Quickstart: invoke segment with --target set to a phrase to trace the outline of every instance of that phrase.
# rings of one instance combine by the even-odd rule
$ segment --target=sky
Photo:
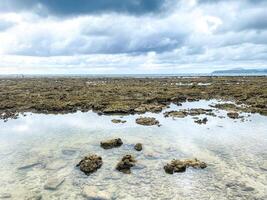
[[[164,74],[187,73],[207,73],[217,70],[239,68],[259,69],[267,67],[267,0],[95,0],[0,0],[0,74]]]

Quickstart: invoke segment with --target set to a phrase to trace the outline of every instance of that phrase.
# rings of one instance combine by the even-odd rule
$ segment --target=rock
[[[117,170],[126,174],[130,174],[131,172],[130,168],[134,166],[135,166],[136,161],[132,155],[125,155],[117,165],[116,168]]]
[[[148,126],[159,125],[159,121],[157,120],[153,117],[140,117],[136,119],[136,123],[142,125]]]
[[[98,191],[97,187],[93,186],[85,186],[82,191],[82,193],[83,197],[84,197],[89,200],[110,200],[111,198],[111,196],[107,193],[103,191]]]
[[[62,151],[62,155],[63,154],[67,156],[74,156],[72,155],[76,154],[77,150],[75,149],[63,149]]]
[[[90,175],[92,173],[97,171],[102,166],[103,162],[101,157],[93,154],[94,155],[91,155],[87,156],[80,161],[76,166],[76,167],[80,167],[80,170],[86,174],[86,175]]]
[[[36,161],[38,162],[31,162],[27,164],[25,164],[18,168],[18,170],[22,170],[27,169],[34,167],[38,165],[41,165],[43,163]]]
[[[65,178],[63,177],[51,177],[53,178],[49,178],[45,184],[44,187],[44,189],[49,190],[57,190],[61,184],[65,181]]]
[[[206,124],[208,120],[206,117],[205,118],[196,120],[193,122],[200,124]]]
[[[142,113],[149,112],[158,113],[162,111],[162,109],[166,107],[166,105],[162,104],[141,104],[140,106],[134,109],[135,112]]]
[[[28,197],[26,197],[26,200],[41,200],[42,199],[42,195],[40,194],[35,194],[37,195],[32,195]]]
[[[121,139],[119,138],[115,139],[113,139],[105,141],[102,141],[100,144],[101,147],[105,149],[109,149],[117,147],[120,147],[123,143]]]
[[[114,123],[126,123],[126,120],[114,119],[110,120]]]
[[[187,113],[183,111],[168,111],[170,112],[165,112],[164,115],[164,117],[168,117],[179,118],[183,118],[187,116]]]
[[[265,163],[259,166],[261,170],[266,171],[267,171],[267,162],[265,162]]]
[[[203,169],[207,167],[206,163],[200,161],[196,159],[188,159],[186,160],[173,160],[169,163],[167,163],[164,167],[165,172],[169,174],[172,174],[178,172],[185,172],[188,167],[199,168]]]
[[[142,151],[142,144],[140,143],[138,143],[134,146],[135,150],[140,151]]]
[[[7,199],[12,197],[13,196],[9,193],[3,193],[1,194],[0,195],[0,199]]]
[[[227,113],[227,116],[230,118],[235,119],[239,118],[239,114],[236,112],[231,112]]]

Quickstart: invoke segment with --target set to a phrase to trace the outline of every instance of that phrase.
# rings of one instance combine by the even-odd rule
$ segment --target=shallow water
[[[103,191],[112,199],[222,199],[267,199],[267,173],[266,169],[267,151],[267,117],[256,114],[249,115],[245,113],[241,114],[246,116],[243,123],[240,119],[234,120],[226,117],[226,111],[214,110],[217,117],[207,116],[208,120],[206,125],[195,124],[192,116],[180,119],[164,118],[162,113],[157,114],[147,113],[140,116],[154,116],[159,120],[162,126],[147,127],[135,124],[135,119],[140,115],[118,116],[99,116],[94,112],[56,115],[33,114],[29,113],[24,117],[6,122],[0,121],[0,197],[9,196],[13,199],[27,199],[31,197],[46,199],[85,199],[81,192],[85,186],[95,186],[96,190]],[[195,157],[207,163],[208,168],[201,170],[189,168],[185,173],[179,173],[172,175],[166,174],[163,169],[164,164],[175,158],[179,159]],[[95,153],[103,157],[104,165],[96,172],[88,177],[78,170],[75,166],[84,155]],[[122,156],[129,153],[135,156],[138,164],[132,170],[132,174],[126,175],[115,170],[115,166]],[[117,137],[121,137],[124,143],[122,147],[109,150],[102,149],[99,145],[100,141]],[[167,110],[190,108],[207,108],[216,101],[201,101],[197,102],[188,102],[179,107],[172,105]],[[60,177],[64,182],[55,190],[48,190],[43,187],[51,177]],[[133,147],[136,142],[142,142],[144,149],[140,152],[135,151]],[[128,121],[124,124],[113,124],[110,119],[121,118]]]

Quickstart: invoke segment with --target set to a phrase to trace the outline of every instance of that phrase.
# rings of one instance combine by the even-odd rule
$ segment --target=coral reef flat
[[[17,113],[25,112],[50,113],[66,113],[92,110],[100,114],[128,114],[149,112],[159,112],[165,107],[171,103],[177,104],[187,101],[191,101],[215,99],[229,100],[237,103],[236,109],[260,114],[267,115],[267,77],[209,77],[179,77],[145,78],[73,78],[69,77],[31,78],[0,78],[0,112],[2,120],[17,116]]]

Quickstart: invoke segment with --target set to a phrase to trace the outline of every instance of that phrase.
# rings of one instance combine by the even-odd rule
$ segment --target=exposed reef
[[[216,108],[232,111],[242,111],[267,115],[267,78],[264,76],[260,77],[179,77],[157,78],[75,78],[68,77],[32,78],[0,78],[0,118],[4,120],[11,118],[16,118],[18,113],[28,112],[47,113],[69,113],[79,111],[83,112],[92,110],[100,114],[129,114],[149,112],[160,112],[171,103],[178,105],[186,101],[197,101],[203,99],[207,100],[212,99],[229,100],[236,104],[220,105],[215,105]],[[172,113],[178,117],[178,113]]]

